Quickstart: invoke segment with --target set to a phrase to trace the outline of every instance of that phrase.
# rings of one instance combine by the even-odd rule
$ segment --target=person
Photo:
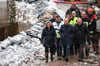
[[[46,25],[46,26],[43,30],[42,35],[41,42],[45,48],[45,51],[46,63],[48,62],[48,57],[49,49],[50,47],[51,60],[52,62],[53,60],[53,47],[55,44],[56,40],[55,39],[56,35],[55,31],[51,22],[47,22]]]
[[[83,23],[87,25],[88,28],[88,24],[89,20],[90,19],[86,18],[86,13],[87,12],[83,11],[81,13],[81,18]]]
[[[90,51],[89,42],[90,44],[89,37],[89,33],[86,38],[85,45],[85,53],[87,58],[89,55],[89,49]],[[86,12],[84,11],[81,12],[81,17],[83,24],[85,24],[87,27],[88,29],[88,23],[89,21],[87,17],[86,19]],[[76,52],[77,50],[77,45],[76,47]]]
[[[74,11],[73,10],[71,16],[70,14],[70,19],[69,24],[73,26],[73,28],[76,23],[77,25],[77,20],[78,18],[76,16],[76,12]]]
[[[76,16],[76,12],[74,11],[72,11],[71,17],[69,23],[69,24],[73,26],[73,31],[75,26],[77,24],[77,20],[78,18]],[[74,36],[73,37],[73,42],[70,49],[70,57],[72,58],[74,54],[74,46],[75,48]],[[75,54],[77,54],[76,51]]]
[[[53,18],[50,20],[52,23],[56,21],[56,19],[57,13],[55,12],[53,12]]]
[[[63,20],[62,22],[60,16],[56,16],[56,22],[53,22],[53,25],[56,33],[56,37],[57,49],[57,54],[58,60],[61,60],[62,52],[62,47],[61,41],[60,37],[61,39],[59,32],[59,31],[61,27],[64,23]]]
[[[84,51],[83,53],[85,44],[86,37],[88,33],[88,29],[86,25],[82,23],[82,19],[80,18],[79,17],[77,22],[79,23],[75,25],[75,35],[74,33],[75,37],[74,35],[75,40],[74,38],[75,42],[76,44],[77,42],[78,49],[79,59],[77,60],[82,61],[84,57]]]
[[[96,32],[96,15],[92,12],[94,12],[93,8],[89,7],[91,8],[88,8],[86,18],[89,20],[88,25],[89,33],[90,41],[92,41],[93,51],[95,52],[96,51],[96,47],[97,43],[95,38]]]
[[[73,13],[71,12],[74,11],[76,12],[76,17],[81,17],[81,14],[79,9],[74,2],[71,6],[72,7],[68,9],[66,13],[66,15],[69,14]]]
[[[66,62],[68,62],[69,58],[70,50],[70,45],[72,44],[73,32],[74,34],[73,29],[73,28],[69,23],[69,19],[67,17],[64,21],[64,25],[61,26],[60,33],[61,37],[61,41],[63,45],[64,51],[63,49],[64,53],[64,57]]]

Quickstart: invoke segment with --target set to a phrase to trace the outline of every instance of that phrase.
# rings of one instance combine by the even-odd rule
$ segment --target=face
[[[81,15],[82,18],[85,18],[86,16],[86,12],[82,12]]]
[[[64,21],[64,24],[67,25],[68,25],[69,21],[69,19],[67,17]]]
[[[54,13],[53,18],[56,19],[57,14],[55,14]]]
[[[88,14],[92,14],[94,12],[88,12]]]
[[[78,19],[77,23],[78,21],[78,25],[81,25],[82,23],[82,19]]]
[[[72,11],[72,16],[76,17],[74,16],[76,16],[76,12],[74,11]]]
[[[75,9],[76,7],[76,5],[72,5],[71,8]]]
[[[51,23],[49,21],[46,26],[49,28],[51,27]]]
[[[59,18],[58,16],[56,19],[57,22],[60,22],[61,20],[60,16]]]

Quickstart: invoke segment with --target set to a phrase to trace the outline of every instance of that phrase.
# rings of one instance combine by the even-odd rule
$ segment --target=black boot
[[[48,56],[46,56],[46,63],[48,63]]]
[[[45,53],[46,63],[48,63],[48,53]]]
[[[51,61],[53,61],[53,54],[51,54]]]

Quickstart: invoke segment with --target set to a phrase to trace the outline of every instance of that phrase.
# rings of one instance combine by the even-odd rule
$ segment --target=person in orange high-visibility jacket
[[[89,34],[90,40],[91,42],[92,40],[93,50],[96,51],[96,41],[95,37],[96,33],[96,15],[92,12],[94,12],[93,8],[88,8],[86,18],[88,18],[89,22],[88,23]]]

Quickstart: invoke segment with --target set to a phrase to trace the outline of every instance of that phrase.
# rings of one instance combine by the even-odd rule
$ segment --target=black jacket
[[[66,15],[69,14],[73,13],[72,12],[72,11],[76,11],[76,17],[81,17],[81,15],[80,10],[76,7],[75,9],[69,8],[66,13]]]
[[[60,31],[61,37],[61,41],[64,45],[65,44],[69,42],[72,42],[73,35],[74,31],[72,26],[68,24],[69,25],[64,25],[66,24],[62,25]]]
[[[79,27],[78,23],[76,26],[75,24],[75,32],[74,36],[75,34],[74,39],[75,43],[81,44],[82,43],[86,41],[86,36],[88,36],[88,29],[86,25],[84,24],[80,25]]]
[[[91,31],[95,32],[93,33],[91,33],[89,34],[94,35],[95,34],[96,30],[96,18],[95,20],[96,15],[92,14],[92,15],[87,14],[86,16],[88,19],[89,20],[88,25],[89,33]],[[92,17],[93,19],[91,22]]]
[[[82,22],[84,23],[85,22],[89,22],[88,18],[82,18]]]
[[[49,47],[54,45],[55,41],[56,34],[54,28],[52,27],[49,29],[46,27],[43,29],[41,42],[43,43],[45,47]]]
[[[56,21],[53,17],[50,21],[52,22],[52,23]]]

